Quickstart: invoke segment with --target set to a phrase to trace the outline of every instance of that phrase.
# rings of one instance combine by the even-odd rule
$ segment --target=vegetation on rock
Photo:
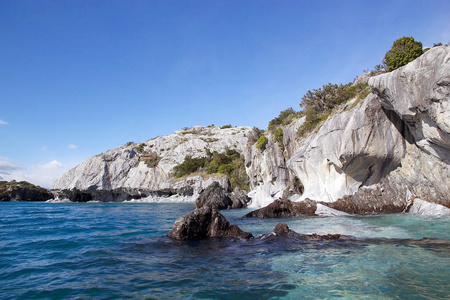
[[[352,99],[357,98],[357,101],[366,97],[370,93],[370,89],[367,83],[361,83],[355,84],[349,83],[345,85],[339,84],[340,85],[330,83],[320,88],[309,91],[302,97],[302,101],[300,105],[303,109],[303,112],[306,118],[305,123],[298,130],[299,135],[303,135],[314,130],[317,126],[328,118],[334,108],[341,104],[345,103]]]
[[[261,135],[257,142],[256,143],[256,148],[257,148],[262,151],[264,151],[266,147],[268,142],[268,138],[264,135]]]
[[[186,156],[184,162],[178,165],[173,168],[174,176],[178,178],[197,172],[203,172],[209,174],[223,174],[227,176],[233,189],[236,187],[242,190],[249,190],[249,180],[245,168],[245,161],[242,155],[237,150],[228,150],[223,153],[219,153],[216,151],[212,152],[208,149],[206,149],[206,156],[198,157]]]
[[[384,60],[388,71],[392,71],[400,67],[405,65],[414,60],[418,57],[423,54],[422,43],[418,41],[415,41],[413,37],[403,37],[395,40],[392,47],[385,55]]]
[[[10,182],[4,181],[0,181],[0,202],[9,201],[12,199],[16,201],[45,201],[53,198],[53,196],[48,190],[25,181],[17,182],[14,180]]]

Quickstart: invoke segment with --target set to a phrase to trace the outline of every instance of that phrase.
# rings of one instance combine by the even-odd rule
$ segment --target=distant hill
[[[0,202],[15,201],[46,201],[53,198],[53,196],[48,190],[25,181],[16,182],[14,180],[10,182],[4,181],[0,181]]]

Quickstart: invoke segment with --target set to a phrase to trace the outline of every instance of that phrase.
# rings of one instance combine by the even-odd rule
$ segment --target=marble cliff
[[[197,157],[205,156],[205,149],[221,152],[232,148],[243,155],[250,188],[250,206],[256,208],[265,206],[280,198],[301,201],[308,199],[330,208],[353,213],[393,212],[424,209],[430,202],[438,205],[444,211],[450,207],[450,60],[450,46],[439,46],[428,51],[411,63],[392,72],[372,77],[367,80],[372,92],[360,102],[354,99],[334,110],[327,120],[306,136],[300,137],[297,130],[306,121],[302,117],[283,127],[283,148],[276,142],[272,132],[266,131],[268,142],[264,150],[255,146],[255,131],[250,127],[196,127],[185,129],[138,144],[130,143],[90,158],[65,174],[54,183],[52,190],[55,195],[75,201],[118,201],[144,199],[148,201],[183,201],[194,202],[202,191],[214,182],[218,182],[224,189],[229,190],[229,182],[225,175],[200,172],[177,179],[173,174],[173,168],[183,162],[186,155]]]

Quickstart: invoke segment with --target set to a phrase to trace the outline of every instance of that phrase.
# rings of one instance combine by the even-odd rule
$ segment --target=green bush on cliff
[[[266,147],[268,142],[268,138],[265,136],[264,135],[260,136],[260,137],[256,143],[256,148],[257,148],[262,151],[264,151]]]
[[[283,137],[283,131],[281,127],[278,127],[274,132],[274,138],[278,145],[282,151],[284,150]]]
[[[418,41],[415,41],[413,37],[403,37],[395,40],[392,47],[385,55],[384,60],[387,67],[388,71],[392,71],[400,67],[405,65],[414,60],[418,57],[423,54],[422,43]]]
[[[292,107],[280,112],[279,116],[270,121],[268,127],[269,130],[272,131],[276,128],[281,125],[287,125],[292,122],[292,121],[295,117],[297,115],[295,111],[294,111]]]
[[[355,84],[349,83],[345,85],[339,84],[340,85],[328,83],[321,88],[308,91],[302,99],[300,106],[303,108],[303,113],[306,118],[305,122],[298,130],[299,135],[304,135],[313,130],[321,123],[327,119],[333,110],[335,108],[339,105],[347,102],[356,97],[358,101],[365,98],[370,93],[370,89],[367,83],[361,83]]]
[[[204,172],[208,174],[224,174],[229,178],[232,189],[236,187],[243,190],[248,190],[249,186],[249,180],[245,168],[245,161],[243,156],[238,151],[233,149],[220,153],[216,151],[211,152],[211,149],[204,149],[207,156],[203,157],[194,158],[190,156],[186,156],[184,162],[174,167],[174,176],[178,178],[197,172]]]

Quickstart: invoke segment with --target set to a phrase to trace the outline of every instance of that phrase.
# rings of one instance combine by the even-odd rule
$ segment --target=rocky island
[[[120,201],[195,202],[203,191],[214,183],[216,196],[226,201],[220,208],[243,207],[263,208],[278,200],[286,207],[304,207],[296,212],[283,212],[292,215],[320,215],[415,212],[438,214],[448,214],[450,210],[450,112],[449,108],[450,90],[450,45],[432,48],[410,63],[391,72],[373,76],[360,76],[348,89],[359,90],[318,118],[312,127],[309,113],[283,112],[269,124],[269,130],[264,131],[249,127],[213,126],[187,128],[140,143],[130,143],[90,158],[59,178],[51,188],[55,196],[73,201]],[[255,212],[254,216],[267,217],[267,214]]]

